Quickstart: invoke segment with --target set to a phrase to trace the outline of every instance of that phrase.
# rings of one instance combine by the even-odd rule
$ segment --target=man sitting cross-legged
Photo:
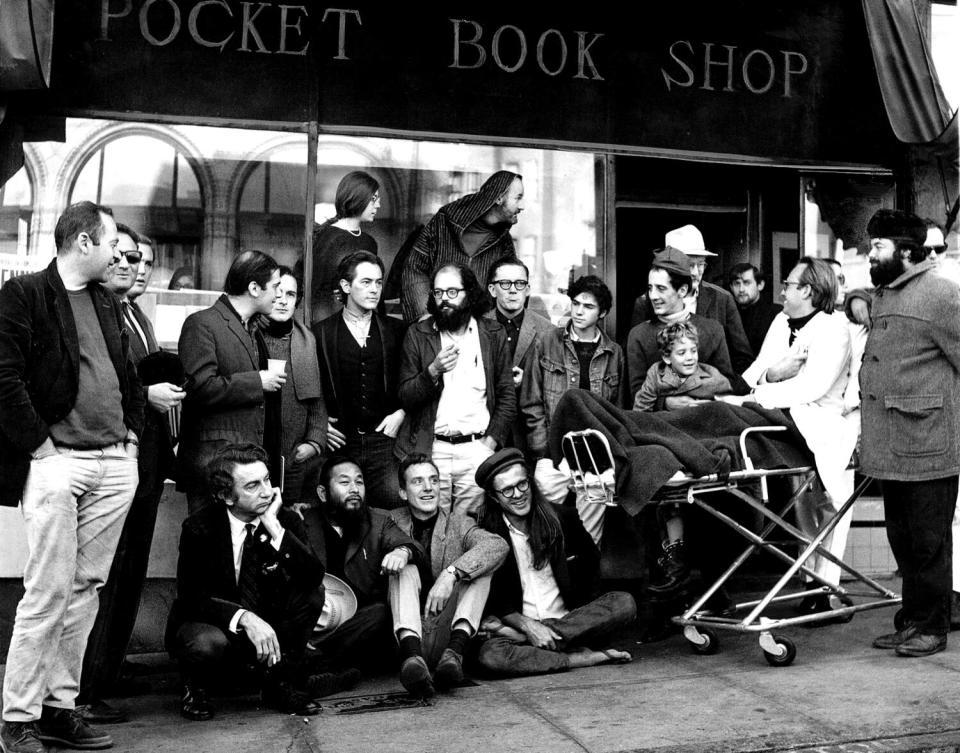
[[[491,574],[504,561],[509,549],[504,539],[479,527],[475,520],[464,515],[446,512],[440,508],[440,482],[438,469],[427,455],[415,454],[407,457],[399,467],[400,496],[406,503],[405,507],[392,510],[390,515],[400,528],[418,542],[425,555],[418,569],[421,586],[421,605],[424,610],[424,652],[429,665],[435,666],[433,681],[438,690],[448,690],[463,681],[462,662],[467,641],[477,632],[490,589]]]
[[[212,502],[185,520],[181,536],[177,580],[177,596],[168,621],[167,644],[172,656],[179,662],[185,685],[180,713],[189,720],[207,720],[214,714],[206,691],[211,680],[226,669],[254,665],[260,676],[263,704],[285,713],[312,715],[321,710],[305,690],[310,685],[303,669],[304,648],[323,607],[323,565],[308,547],[297,515],[283,508],[279,490],[271,485],[265,450],[253,444],[228,445],[215,455],[207,467],[207,484]]]
[[[497,675],[518,676],[560,671],[610,662],[630,662],[631,654],[613,649],[597,650],[592,647],[605,644],[613,633],[636,619],[636,605],[632,596],[624,592],[609,592],[593,599],[599,567],[599,553],[573,507],[554,507],[532,494],[529,476],[521,451],[508,447],[492,455],[476,471],[476,482],[487,494],[479,512],[480,526],[507,539],[511,550],[503,566],[494,575],[482,630],[492,636],[479,648],[479,664]]]

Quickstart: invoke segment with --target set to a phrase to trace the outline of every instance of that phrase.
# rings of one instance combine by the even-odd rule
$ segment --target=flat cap
[[[507,447],[498,451],[482,462],[475,472],[475,480],[478,486],[487,490],[491,487],[487,486],[496,475],[505,469],[517,464],[525,464],[525,459],[523,453],[515,447]]]
[[[688,277],[691,275],[690,270],[691,260],[689,256],[680,250],[670,246],[667,247],[655,253],[652,263],[652,267],[662,269],[672,273]]]

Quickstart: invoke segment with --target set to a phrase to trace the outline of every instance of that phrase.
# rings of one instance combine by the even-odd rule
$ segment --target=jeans
[[[946,478],[914,482],[885,480],[881,482],[888,540],[903,577],[902,596],[902,615],[905,621],[916,626],[922,634],[945,635],[949,632],[952,577],[952,555],[951,526],[958,495],[958,476]]]
[[[383,509],[393,509],[404,504],[399,498],[399,483],[397,477],[397,462],[393,453],[395,440],[380,433],[369,432],[364,434],[349,430],[346,434],[346,444],[339,452],[352,458],[359,463],[364,477],[367,505]]]
[[[432,459],[439,472],[440,480],[440,505],[446,512],[470,515],[475,514],[483,501],[485,494],[483,489],[476,484],[475,473],[480,464],[493,454],[493,450],[480,440],[455,444],[442,441],[434,441],[432,449]]]
[[[562,636],[556,650],[538,648],[528,644],[517,644],[506,638],[496,637],[487,640],[479,650],[478,660],[483,667],[499,676],[522,676],[565,671],[570,668],[566,650],[602,645],[615,632],[636,619],[636,603],[630,594],[623,592],[608,592],[591,602],[571,611],[561,618],[543,620],[543,624],[548,626]]]
[[[98,610],[98,592],[106,580],[129,507],[138,482],[137,459],[128,456],[122,442],[98,450],[60,450],[55,454],[31,461],[21,503],[29,551],[24,573],[25,593],[18,606],[7,660],[3,691],[3,719],[22,722],[39,719],[42,705],[71,709],[75,706],[86,643]]]

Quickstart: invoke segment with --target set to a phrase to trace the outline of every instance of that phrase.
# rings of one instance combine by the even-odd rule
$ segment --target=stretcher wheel
[[[720,647],[718,635],[713,629],[699,627],[695,628],[686,628],[685,635],[694,652],[699,655],[711,655],[717,653]],[[693,633],[694,637],[690,638]]]
[[[772,666],[788,666],[794,661],[797,652],[795,644],[786,637],[778,635],[773,635],[772,637],[780,652],[775,653],[764,649],[764,655],[767,662]]]

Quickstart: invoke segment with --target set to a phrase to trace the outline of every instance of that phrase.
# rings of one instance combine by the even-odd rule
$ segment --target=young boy
[[[715,395],[732,392],[730,382],[716,368],[708,364],[700,364],[698,360],[698,348],[699,336],[695,326],[687,321],[668,325],[657,334],[657,341],[663,361],[651,366],[641,387],[636,394],[633,409],[637,411],[651,411],[663,409],[663,397],[681,395],[690,398],[690,405],[711,400]]]

